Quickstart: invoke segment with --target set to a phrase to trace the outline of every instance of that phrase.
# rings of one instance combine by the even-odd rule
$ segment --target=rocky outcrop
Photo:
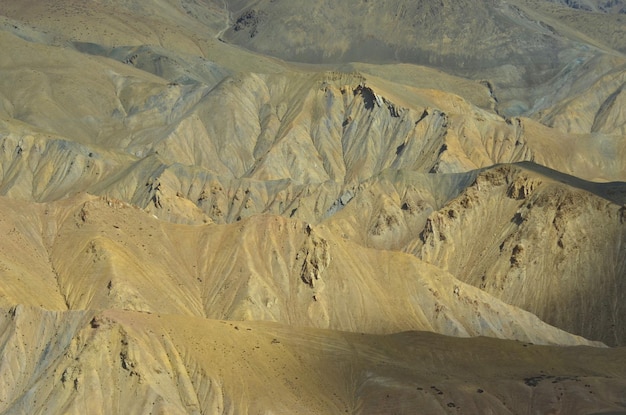
[[[456,336],[483,335],[552,344],[594,344],[545,324],[529,313],[510,306],[473,287],[464,285],[451,275],[412,256],[396,252],[369,249],[334,235],[326,226],[313,226],[277,216],[260,215],[229,225],[185,225],[169,224],[125,203],[105,198],[84,197],[55,203],[42,208],[61,220],[47,218],[46,213],[32,208],[22,210],[29,223],[46,225],[31,226],[24,237],[6,241],[36,254],[24,261],[23,268],[8,268],[9,276],[17,270],[23,277],[9,277],[1,292],[5,306],[23,303],[34,305],[38,297],[29,295],[27,290],[44,285],[51,290],[37,306],[48,309],[95,310],[115,309],[234,320],[265,320],[313,327],[377,333],[388,333],[406,330],[429,330]],[[26,269],[46,271],[31,275]]]
[[[238,17],[233,25],[232,29],[236,32],[244,30],[248,32],[250,37],[252,38],[256,36],[258,32],[258,27],[266,17],[266,13],[262,10],[259,11],[254,9],[250,9],[242,14]]]
[[[604,199],[601,192],[597,194],[569,187],[548,177],[508,167],[488,170],[478,176],[474,184],[429,216],[419,238],[406,248],[425,261],[439,265],[460,279],[536,314],[552,324],[572,332],[614,344],[624,344],[624,334],[619,327],[624,311],[615,295],[624,289],[622,283],[624,266],[620,250],[623,245],[626,230],[619,219],[621,206]],[[597,295],[612,300],[596,301]],[[602,325],[598,323],[597,316],[601,316]]]
[[[317,236],[310,225],[306,225],[305,231],[308,236],[304,244],[297,254],[296,259],[296,263],[302,263],[301,268],[300,277],[303,282],[312,288],[315,288],[315,282],[320,279],[323,272],[330,264],[331,258],[328,241],[323,238]]]

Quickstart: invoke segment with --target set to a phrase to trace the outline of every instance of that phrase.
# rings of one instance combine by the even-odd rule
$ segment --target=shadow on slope
[[[410,414],[416,413],[447,414],[452,411],[508,413],[529,413],[559,411],[574,414],[583,414],[601,411],[624,412],[623,392],[626,382],[624,349],[544,347],[525,343],[482,338],[459,339],[421,332],[407,332],[384,336],[300,328],[272,323],[219,321],[183,316],[115,310],[79,312],[52,312],[18,306],[2,312],[0,320],[1,349],[4,363],[0,368],[0,411],[114,413],[120,408],[133,413],[156,411],[178,414],[191,412],[253,414],[264,412],[299,414],[374,414],[385,413]]]

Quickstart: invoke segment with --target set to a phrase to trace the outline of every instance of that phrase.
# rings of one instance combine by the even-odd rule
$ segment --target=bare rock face
[[[328,241],[313,234],[312,228],[308,224],[305,231],[309,237],[297,254],[296,260],[302,260],[301,273],[301,280],[313,289],[316,281],[320,279],[323,272],[329,265],[331,260]]]
[[[626,266],[626,121],[623,1],[355,1],[110,1],[89,2],[4,0],[0,9],[0,348],[0,413],[336,414],[425,413],[623,413],[624,370]]]
[[[621,344],[625,341],[618,322],[622,319],[623,312],[618,300],[595,302],[596,292],[602,291],[607,295],[622,291],[622,254],[618,252],[624,241],[624,224],[620,217],[621,205],[584,190],[569,188],[549,177],[537,175],[527,171],[504,167],[480,174],[473,185],[430,216],[416,243],[409,249],[422,259],[438,264],[463,280],[494,294],[506,301],[535,313],[550,323],[585,336],[602,340],[608,343]],[[495,205],[499,215],[490,215],[488,221],[481,212],[488,204],[492,210]],[[589,312],[573,313],[573,310],[594,310]],[[593,322],[584,316],[594,315]]]

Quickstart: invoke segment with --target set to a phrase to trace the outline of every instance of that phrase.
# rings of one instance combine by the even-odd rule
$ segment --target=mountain
[[[0,413],[359,413],[624,413],[626,321],[626,116],[625,2],[618,1],[465,1],[347,0],[342,2],[170,0],[6,1],[0,7],[0,222],[0,351]]]
[[[6,413],[121,413],[234,413],[243,414],[264,412],[306,414],[321,413],[452,413],[456,412],[531,413],[549,408],[567,413],[591,413],[600,409],[605,413],[620,413],[624,387],[624,349],[558,348],[484,338],[460,339],[424,332],[406,332],[383,336],[368,334],[306,329],[265,322],[232,322],[164,314],[154,314],[119,310],[54,312],[21,305],[7,311],[1,320],[6,346],[2,394]]]
[[[507,116],[532,114],[542,107],[550,96],[558,95],[563,86],[585,75],[598,57],[609,58],[617,53],[623,63],[626,16],[618,13],[603,14],[574,11],[566,5],[558,6],[546,1],[524,0],[509,2],[485,0],[477,1],[438,1],[434,2],[397,0],[373,2],[353,0],[337,4],[333,2],[279,2],[264,0],[256,2],[237,2],[232,19],[236,21],[223,35],[224,39],[253,50],[292,61],[307,62],[361,62],[384,63],[398,62],[433,66],[461,76],[492,85],[500,102],[500,111]],[[619,5],[610,6],[607,1],[604,10],[618,9]],[[607,70],[609,66],[601,65],[597,70]]]

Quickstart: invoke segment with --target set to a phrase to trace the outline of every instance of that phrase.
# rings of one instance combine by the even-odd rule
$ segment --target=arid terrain
[[[344,0],[340,1],[264,0],[1,0],[0,9],[0,414],[553,414],[626,415],[626,0]]]

